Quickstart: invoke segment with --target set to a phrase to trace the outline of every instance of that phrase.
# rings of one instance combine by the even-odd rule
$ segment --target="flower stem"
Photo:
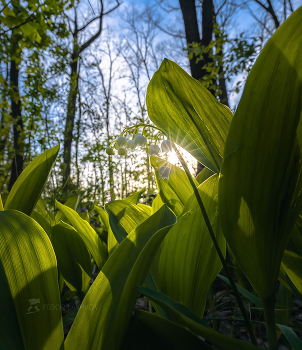
[[[257,340],[253,331],[251,323],[243,303],[236,285],[234,281],[228,266],[224,258],[217,241],[214,232],[207,214],[203,203],[198,190],[193,180],[187,165],[179,151],[173,141],[173,148],[181,164],[185,171],[193,190],[200,208],[205,221],[207,227],[215,247],[224,269],[229,280],[243,317],[250,336],[251,340],[254,345],[258,346]]]

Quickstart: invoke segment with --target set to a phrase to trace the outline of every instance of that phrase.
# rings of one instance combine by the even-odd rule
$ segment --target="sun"
[[[176,153],[174,152],[168,152],[170,153],[168,157],[168,162],[175,165],[176,164],[178,163],[178,159]]]

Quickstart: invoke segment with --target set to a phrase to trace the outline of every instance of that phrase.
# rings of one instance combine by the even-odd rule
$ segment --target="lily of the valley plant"
[[[191,175],[179,153],[182,169],[157,156],[160,152],[159,144],[149,145],[150,162],[154,168],[159,194],[150,207],[138,202],[145,189],[132,194],[125,199],[107,203],[104,208],[96,205],[94,209],[102,226],[94,229],[89,222],[89,216],[76,212],[78,197],[70,198],[63,204],[56,201],[56,212],[44,207],[40,197],[59,150],[57,146],[40,155],[22,172],[5,201],[0,200],[0,280],[1,286],[0,349],[55,350],[110,350],[147,348],[186,349],[251,350],[260,347],[254,335],[256,321],[249,318],[239,292],[264,313],[265,326],[270,350],[277,350],[281,333],[289,348],[302,349],[302,343],[289,324],[289,317],[280,316],[280,304],[275,306],[276,296],[283,309],[292,309],[292,294],[301,299],[302,289],[302,137],[302,34],[302,8],[298,8],[275,33],[265,46],[250,73],[240,102],[234,115],[199,83],[173,62],[165,59],[149,84],[147,92],[147,110],[154,127],[169,139],[161,142],[161,153],[177,150],[174,143],[184,148],[206,167],[196,178]],[[224,335],[211,328],[203,318],[208,296],[212,293],[212,282],[218,276],[231,285],[250,336],[250,344]],[[136,147],[146,148],[147,138],[136,132],[140,126],[135,126],[133,138],[127,139],[123,134],[105,151],[112,157],[115,148],[121,156]],[[64,341],[61,301],[69,295],[77,296],[81,306],[73,316],[71,329]],[[243,277],[248,279],[251,292],[245,289],[241,279],[237,288],[225,260],[227,253]],[[137,299],[141,295],[147,296],[155,310],[133,312]],[[91,269],[100,271],[90,287]],[[148,335],[141,341],[140,334]]]

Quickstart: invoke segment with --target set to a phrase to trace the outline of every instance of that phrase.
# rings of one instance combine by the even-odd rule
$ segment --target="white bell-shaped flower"
[[[148,148],[148,154],[153,155],[158,155],[158,154],[160,151],[160,147],[157,145],[150,145]]]
[[[159,174],[162,179],[167,179],[168,181],[171,173],[171,168],[167,166],[164,166],[159,169]]]
[[[173,150],[173,144],[171,140],[164,140],[161,144],[161,148],[163,153],[167,153]]]
[[[134,139],[135,145],[138,146],[144,147],[145,146],[147,141],[146,137],[144,137],[144,136],[140,134],[136,134],[135,138]]]
[[[116,145],[119,147],[117,148],[121,147],[125,147],[127,143],[128,140],[126,140],[128,139],[122,136],[121,136],[117,138]]]
[[[134,149],[136,146],[134,140],[128,140],[126,146],[126,148],[130,149]]]

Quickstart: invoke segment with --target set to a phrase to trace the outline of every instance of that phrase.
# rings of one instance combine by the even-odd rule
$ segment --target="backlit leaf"
[[[275,293],[282,256],[291,232],[302,209],[302,130],[301,107],[302,65],[302,37],[300,33],[302,29],[302,8],[298,8],[281,26],[269,40],[259,56],[248,77],[242,97],[231,124],[226,142],[219,184],[219,208],[223,232],[231,249],[244,272],[262,300],[269,300],[273,303],[275,299]]]
[[[194,79],[174,62],[167,59],[164,59],[159,69],[153,76],[148,86],[146,99],[148,114],[152,122],[165,131],[167,134],[172,133],[174,141],[189,152],[204,165],[215,173],[219,171],[222,160],[225,142],[230,122],[232,117],[232,113],[229,108],[220,103],[199,81]]]
[[[63,331],[60,304],[61,306],[58,284],[58,278],[55,254],[47,234],[43,230],[33,219],[22,213],[14,210],[0,211],[0,260],[7,282],[4,286],[6,293],[8,284],[14,306],[9,317],[6,313],[1,312],[0,319],[1,326],[1,340],[6,344],[6,338],[12,335],[14,331],[13,339],[9,341],[15,345],[10,349],[23,349],[16,345],[20,342],[19,335],[19,326],[22,334],[24,349],[50,349],[57,350],[63,348]],[[14,328],[6,334],[2,332],[7,320]],[[11,299],[9,298],[2,303],[11,305]],[[15,311],[19,322],[16,324]]]
[[[30,215],[36,204],[40,196],[59,151],[59,144],[43,153],[33,160],[22,172],[13,186],[6,200],[4,209],[14,209],[22,212],[28,215]]]
[[[211,284],[221,269],[222,265],[215,248],[196,199],[195,194],[192,194],[188,200],[181,215],[178,217],[178,221],[170,231],[164,240],[161,249],[158,271],[159,278],[158,289],[172,298],[185,305],[201,317],[203,316],[206,301],[206,297]],[[218,174],[211,177],[198,187],[199,192],[203,202],[220,248],[224,255],[226,254],[226,242],[219,225],[218,212]]]

